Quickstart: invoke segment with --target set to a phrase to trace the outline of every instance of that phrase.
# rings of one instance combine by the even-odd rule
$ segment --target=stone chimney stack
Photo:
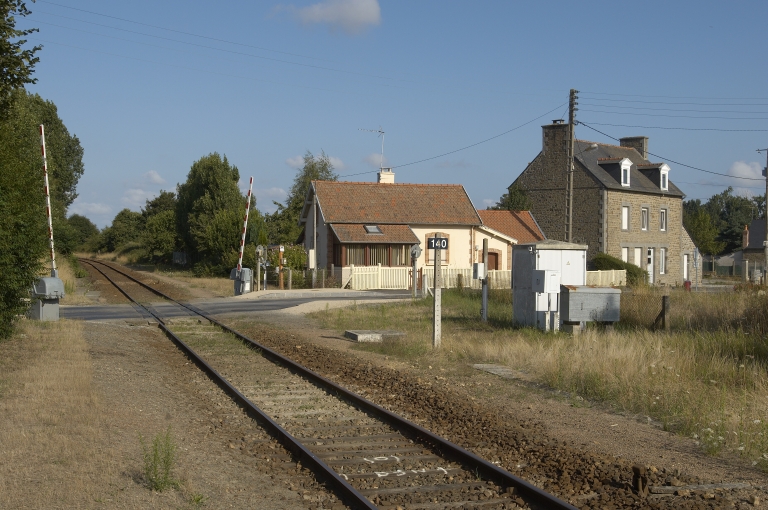
[[[391,168],[381,168],[379,173],[377,175],[378,179],[377,180],[378,183],[394,183],[394,177],[395,175]]]
[[[638,136],[634,137],[626,137],[620,139],[620,145],[623,147],[634,148],[646,161],[648,158],[648,137],[642,136]]]
[[[565,157],[566,153],[569,129],[570,126],[561,119],[554,119],[551,124],[542,126],[542,152],[555,151],[559,151],[563,153],[563,157]]]
[[[744,228],[742,234],[742,249],[746,249],[748,247],[749,243],[749,230],[748,225],[744,225]]]

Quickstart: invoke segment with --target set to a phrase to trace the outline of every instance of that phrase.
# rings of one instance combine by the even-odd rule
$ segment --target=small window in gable
[[[622,167],[622,186],[628,186],[630,185],[629,172],[630,169],[627,167]]]
[[[662,171],[660,175],[660,189],[663,191],[668,191],[668,173]]]
[[[383,233],[378,225],[365,225],[364,227],[367,234],[376,234],[383,235]]]

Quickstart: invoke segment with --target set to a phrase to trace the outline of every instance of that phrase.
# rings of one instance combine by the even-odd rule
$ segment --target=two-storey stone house
[[[600,251],[647,269],[651,283],[675,285],[694,278],[694,244],[682,225],[682,205],[684,193],[669,180],[670,167],[665,163],[653,163],[648,160],[648,137],[621,138],[620,146],[576,140],[574,150],[572,242],[588,245],[588,258],[592,259]],[[557,121],[543,127],[542,150],[513,183],[525,191],[532,201],[531,211],[548,239],[565,241],[567,234],[567,201],[568,161],[567,153],[569,125]]]

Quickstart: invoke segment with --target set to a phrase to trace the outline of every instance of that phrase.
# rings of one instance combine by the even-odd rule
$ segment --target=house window
[[[410,265],[410,250],[408,245],[392,245],[391,249],[392,251],[392,255],[391,266],[403,266]]]
[[[387,263],[388,247],[387,245],[381,245],[375,244],[370,246],[369,250],[370,252],[370,264],[368,265],[374,266],[380,264],[386,267]]]
[[[625,187],[630,187],[630,177],[631,161],[625,158],[621,162],[621,185]]]
[[[659,273],[661,274],[665,274],[666,270],[666,248],[660,248],[659,253]]]
[[[642,260],[641,262],[642,256],[642,248],[638,247],[637,246],[634,250],[634,264],[639,267],[643,266],[642,265]]]
[[[667,229],[667,210],[665,209],[661,209],[660,212],[660,231],[666,231]]]
[[[621,225],[622,230],[629,230],[629,206],[622,206],[622,210]]]
[[[372,234],[383,235],[383,234],[379,226],[375,225],[365,225],[364,228],[367,234]]]
[[[688,267],[689,263],[689,256],[688,254],[684,254],[683,259],[683,280],[686,281],[689,279],[689,271]]]
[[[668,191],[668,173],[663,171],[660,174],[660,189],[663,191]]]
[[[621,250],[621,258],[623,262],[628,262],[628,249],[627,247],[623,247]]]
[[[355,245],[351,244],[347,246],[347,265],[365,266],[365,245]]]
[[[449,245],[448,249],[441,250],[441,264],[449,264],[449,256],[451,248],[450,241],[450,234],[445,233],[441,232],[430,232],[425,237],[425,242],[423,246],[428,246],[429,244],[428,239],[435,236],[445,238],[449,239]],[[425,263],[430,265],[430,263],[434,264],[435,250],[425,249]]]
[[[646,231],[648,230],[649,218],[649,209],[644,207],[645,208],[641,208],[641,230]]]

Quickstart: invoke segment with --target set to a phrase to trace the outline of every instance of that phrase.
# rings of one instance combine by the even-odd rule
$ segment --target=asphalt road
[[[210,315],[218,315],[230,313],[243,313],[280,310],[316,301],[348,301],[353,298],[345,296],[327,296],[319,295],[314,297],[237,300],[225,298],[189,303]],[[150,315],[140,307],[132,304],[112,305],[60,306],[60,318],[82,320],[150,319]],[[169,318],[189,316],[195,315],[190,311],[177,305],[166,302],[158,302],[147,306],[155,310],[160,317]],[[358,301],[389,299],[408,299],[410,295],[409,291],[387,292],[358,293],[354,299]]]

